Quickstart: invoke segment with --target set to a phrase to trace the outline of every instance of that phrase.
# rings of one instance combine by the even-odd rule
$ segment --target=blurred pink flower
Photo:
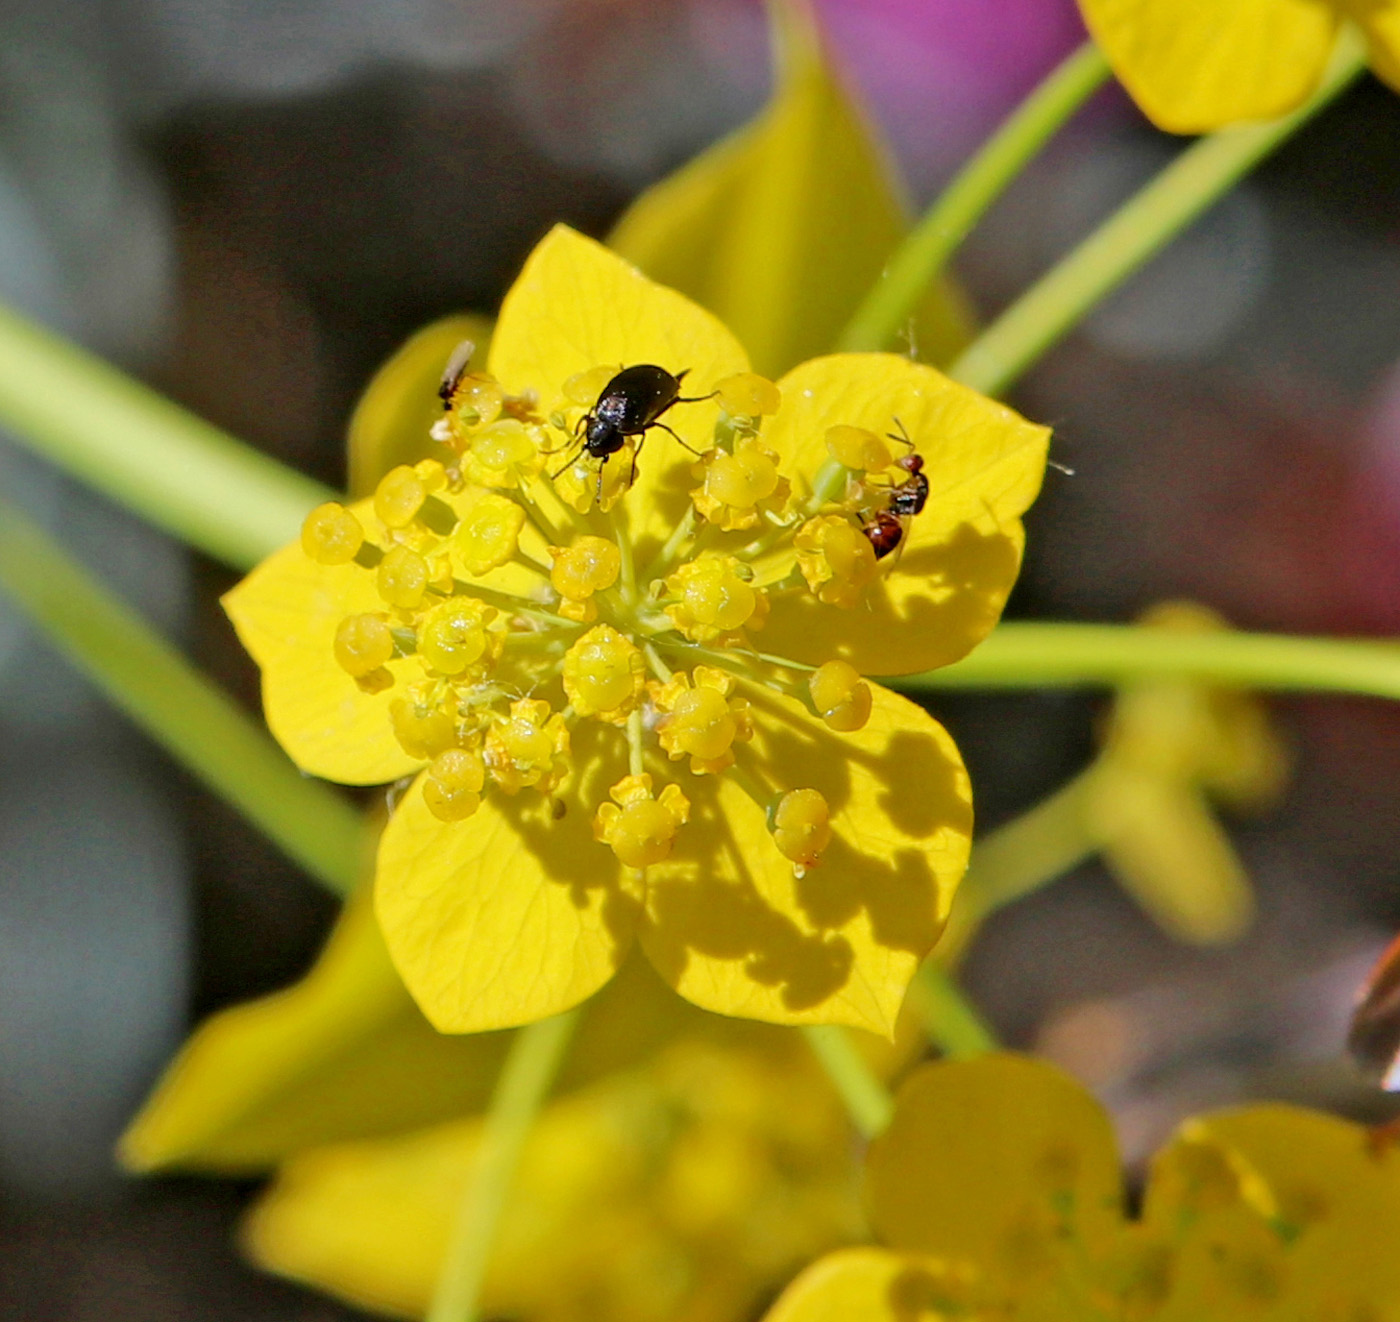
[[[917,197],[923,198],[944,181],[1054,65],[1087,37],[1073,0],[865,0],[813,0],[833,55],[856,81],[870,110],[879,118]]]

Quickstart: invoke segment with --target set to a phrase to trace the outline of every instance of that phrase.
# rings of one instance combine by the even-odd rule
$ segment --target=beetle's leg
[[[635,483],[637,477],[639,456],[647,434],[643,431],[639,436],[632,455],[631,468],[628,485],[629,490]]]
[[[575,443],[579,438],[585,426],[592,419],[591,411],[581,416],[576,425],[572,434],[562,446],[539,450],[539,453],[547,455],[561,452]]]
[[[688,443],[682,438],[668,425],[660,421],[655,421],[651,425],[655,426],[667,431],[671,436],[687,450],[698,457],[703,457],[703,452],[697,450]]]
[[[562,467],[551,475],[551,480],[555,480],[571,467],[575,463],[582,448],[581,446],[579,451],[569,458]],[[557,448],[553,450],[543,451],[540,453],[558,453],[560,449],[564,449],[571,448],[572,442],[567,446]]]

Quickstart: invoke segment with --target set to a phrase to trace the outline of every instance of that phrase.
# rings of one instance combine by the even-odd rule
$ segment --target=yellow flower
[[[1400,88],[1400,0],[1079,0],[1085,20],[1121,82],[1157,126],[1178,133],[1202,133],[1240,121],[1274,118],[1299,107],[1318,85],[1343,22],[1350,20],[1363,30],[1373,71],[1394,88]]]
[[[1279,738],[1270,727],[1266,707],[1253,695],[1226,687],[1159,678],[1119,690],[1107,724],[1103,750],[1087,780],[1084,806],[1085,830],[1120,883],[1172,936],[1198,943],[1224,943],[1240,936],[1255,909],[1247,876],[1211,806],[1214,801],[1237,810],[1257,810],[1274,804],[1286,778],[1288,759]],[[1222,619],[1204,607],[1187,603],[1163,603],[1141,617],[1145,626],[1178,631],[1217,631],[1227,627]]]
[[[533,1127],[507,1202],[480,1298],[484,1314],[565,1322],[733,1322],[751,1315],[768,1292],[806,1260],[862,1233],[845,1120],[800,1043],[767,1040],[764,1048],[677,1042],[646,1068],[615,1075],[546,1108]],[[466,1120],[398,1137],[311,1150],[287,1162],[245,1226],[244,1242],[258,1264],[372,1308],[415,1318],[426,1312],[479,1140],[480,1121]]]
[[[963,656],[994,624],[1020,563],[1023,512],[1042,475],[1047,432],[925,367],[894,355],[840,355],[804,363],[767,391],[750,380],[743,350],[712,316],[563,226],[543,241],[506,298],[484,370],[463,375],[438,424],[439,463],[387,475],[373,499],[316,512],[301,542],[273,555],[226,598],[230,617],[262,669],[268,725],[306,772],[366,785],[415,775],[386,828],[378,855],[377,908],[394,962],[429,1019],[443,1031],[476,1031],[526,1022],[578,1003],[609,979],[636,942],[675,990],[705,1008],[780,1022],[841,1022],[888,1032],[910,976],[936,939],[967,854],[970,811],[966,776],[950,739],[920,708],[872,684],[868,712],[856,683],[818,711],[808,676],[834,659],[865,675],[925,670]],[[851,471],[828,455],[826,430],[840,424],[909,434],[933,487],[926,508],[900,525],[902,548],[871,569],[867,524],[886,507],[905,470]],[[671,767],[652,690],[703,666],[726,672],[743,702],[725,767],[715,739],[693,726],[702,775]],[[773,457],[783,485],[756,499],[760,525],[735,528],[729,501],[717,523],[690,496],[695,458],[752,441]],[[652,428],[590,453],[582,443],[593,403],[619,367],[652,364],[684,394]],[[821,522],[822,592],[810,588],[797,536]],[[638,836],[599,811],[629,777],[627,817],[648,827]],[[786,794],[801,790],[802,842],[774,817]],[[868,547],[857,576],[846,542]],[[649,775],[648,805],[632,801]],[[764,653],[748,637],[761,623]],[[725,409],[710,393],[725,382]]]
[[[767,1316],[767,1322],[902,1322],[922,1316],[1015,1319],[1103,1319],[1121,1322],[1392,1318],[1400,1314],[1400,1152],[1357,1124],[1287,1105],[1255,1105],[1209,1114],[1186,1122],[1153,1161],[1140,1219],[1127,1218],[1123,1182],[1108,1116],[1081,1086],[1046,1063],[1007,1054],[920,1067],[899,1092],[894,1120],[867,1155],[867,1196],[875,1233],[888,1247],[839,1251],[801,1274]]]

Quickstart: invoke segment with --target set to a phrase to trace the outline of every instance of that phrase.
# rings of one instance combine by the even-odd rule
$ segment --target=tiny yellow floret
[[[469,575],[480,576],[509,562],[516,554],[519,536],[525,522],[525,513],[520,505],[502,496],[489,494],[480,497],[463,516],[452,538],[452,549],[456,558]]]
[[[479,373],[467,373],[460,378],[452,394],[451,403],[454,419],[460,427],[469,428],[488,425],[498,418],[502,409],[504,394],[498,382],[486,375]]]
[[[485,760],[498,786],[506,793],[513,794],[526,787],[534,787],[547,794],[567,775],[566,757],[570,744],[569,734],[562,713],[553,713],[547,700],[519,699],[511,704],[509,717],[497,718],[486,735]]]
[[[435,699],[435,686],[430,682],[410,687],[407,695],[390,702],[389,715],[393,732],[400,746],[412,757],[428,760],[449,748],[456,742],[456,728],[454,720]]]
[[[451,748],[438,755],[429,765],[424,783],[424,800],[431,812],[441,821],[458,821],[474,815],[480,805],[480,795],[485,783],[485,769],[482,755],[474,750]]]
[[[779,473],[777,453],[762,446],[754,436],[740,436],[730,451],[716,447],[706,453],[702,462],[703,484],[691,492],[697,511],[710,522],[725,530],[737,530],[758,526],[763,510],[779,511],[787,501],[790,485]]]
[[[681,633],[693,642],[708,642],[743,628],[760,612],[761,591],[751,586],[752,571],[735,557],[716,554],[705,554],[682,565],[665,580],[666,589],[676,600],[666,607],[666,613]]]
[[[563,659],[562,676],[565,692],[576,713],[620,725],[640,701],[645,690],[645,659],[632,641],[608,625],[598,625],[591,629],[569,648]]]
[[[669,856],[674,838],[680,826],[688,820],[691,803],[675,784],[665,786],[659,797],[653,798],[651,775],[644,773],[625,777],[610,789],[613,802],[600,805],[594,817],[594,836],[610,846],[621,863],[627,867],[644,868],[660,862]]]
[[[807,868],[814,867],[831,840],[828,802],[816,789],[804,788],[790,791],[783,795],[773,810],[771,831],[779,851],[794,863],[794,873],[800,878]]]
[[[356,516],[337,502],[327,502],[313,509],[304,522],[301,535],[301,544],[308,557],[318,564],[329,565],[347,564],[354,560],[365,540],[363,527]]]
[[[388,551],[379,565],[377,573],[377,586],[380,597],[389,605],[404,610],[415,610],[423,601],[431,581],[431,570],[426,558],[406,545],[397,545]]]
[[[806,522],[794,537],[799,568],[808,585],[823,603],[850,609],[857,604],[864,589],[875,577],[877,566],[874,550],[868,538],[847,519],[839,515],[821,515]]]
[[[729,698],[735,683],[730,675],[713,667],[696,666],[693,686],[683,672],[677,672],[664,684],[653,683],[650,687],[653,704],[662,715],[655,728],[663,750],[675,761],[687,755],[691,756],[691,770],[696,774],[718,774],[734,762],[733,743],[749,741],[754,736],[750,704],[743,698]]]
[[[551,585],[562,599],[559,614],[582,623],[592,622],[598,612],[592,600],[594,593],[608,589],[618,580],[621,566],[621,554],[616,544],[601,537],[585,535],[566,548],[552,547],[548,549],[553,561],[550,577]]]
[[[404,529],[416,518],[429,494],[427,484],[414,468],[401,464],[390,470],[378,483],[374,497],[374,513],[387,528]]]
[[[453,597],[431,610],[424,619],[418,633],[418,653],[433,672],[448,676],[460,675],[489,652],[490,640],[486,626],[497,612],[471,597]]]
[[[894,460],[890,449],[877,434],[866,428],[852,425],[840,424],[828,428],[825,434],[827,452],[835,461],[850,469],[861,471],[884,471]]]
[[[394,645],[392,631],[383,617],[372,613],[363,613],[346,617],[337,628],[334,643],[334,652],[337,663],[353,678],[360,679],[383,666],[393,657]]]
[[[842,660],[833,660],[825,663],[812,673],[808,681],[809,692],[818,713],[829,728],[844,733],[860,730],[867,724],[872,707],[872,695],[869,686],[854,667]]]
[[[732,418],[755,418],[774,415],[780,410],[782,397],[779,387],[769,379],[753,372],[741,372],[725,378],[715,384],[715,395],[723,411]]]
[[[522,480],[538,470],[543,465],[534,432],[517,418],[503,417],[474,433],[463,459],[465,473],[471,480],[488,487],[509,488],[519,486]]]

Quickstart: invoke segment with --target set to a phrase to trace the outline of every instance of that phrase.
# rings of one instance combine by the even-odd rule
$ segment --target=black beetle
[[[688,398],[680,395],[681,384],[689,369],[673,374],[658,365],[641,364],[623,368],[608,381],[592,407],[579,421],[581,452],[599,461],[598,494],[601,498],[603,465],[624,446],[628,438],[641,437],[633,456],[629,485],[635,481],[637,461],[646,432],[655,426],[665,430],[687,449],[697,454],[672,428],[660,420],[662,414],[678,403],[700,402],[712,396]],[[553,475],[556,479],[574,462],[575,455]]]

